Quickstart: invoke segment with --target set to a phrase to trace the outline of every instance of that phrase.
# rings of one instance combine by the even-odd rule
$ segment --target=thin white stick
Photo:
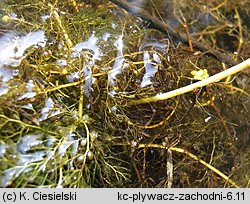
[[[203,87],[213,83],[222,80],[222,79],[237,73],[245,69],[250,68],[250,58],[241,63],[234,66],[228,69],[218,73],[212,76],[200,81],[175,90],[170,91],[166,93],[158,94],[152,97],[144,98],[142,99],[129,102],[127,105],[132,105],[141,104],[159,101],[164,100],[183,94],[191,91],[195,89]]]

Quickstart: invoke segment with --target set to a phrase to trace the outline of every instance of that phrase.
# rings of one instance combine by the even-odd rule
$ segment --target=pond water
[[[140,100],[160,95],[207,78],[245,60],[250,57],[250,27],[249,22],[250,2],[242,0],[232,4],[228,1],[184,1],[169,0],[165,1],[151,0],[102,0],[93,2],[77,0],[61,1],[23,1],[7,0],[0,3],[0,132],[0,187],[7,187],[226,187],[249,187],[250,169],[250,101],[249,68],[205,87],[165,100],[157,100],[151,103]],[[231,179],[225,180],[208,166],[213,166]],[[202,159],[207,165],[201,164],[193,158],[192,154]],[[186,152],[186,155],[180,153],[179,148]]]

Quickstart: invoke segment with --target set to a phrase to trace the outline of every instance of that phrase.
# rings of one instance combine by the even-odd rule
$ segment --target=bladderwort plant
[[[173,20],[163,15],[164,2],[147,1],[137,13],[125,10],[120,1],[50,1],[27,0],[20,2],[13,0],[1,1],[0,44],[0,183],[1,187],[187,187],[249,187],[249,74],[248,70],[249,64],[248,54],[249,46],[248,1],[241,1],[232,5],[228,1],[217,5],[211,1],[207,6],[209,12],[204,12],[202,5],[194,1],[187,1],[196,12],[182,9],[184,5],[179,3],[173,4]],[[242,62],[235,66],[230,66],[204,51],[196,48],[197,42],[221,51]],[[159,21],[163,25],[170,22],[169,33],[154,25]],[[171,29],[177,29],[183,39],[171,35]],[[204,22],[195,15],[208,17],[209,21]],[[225,43],[230,38],[230,47]],[[233,12],[235,19],[229,18]]]

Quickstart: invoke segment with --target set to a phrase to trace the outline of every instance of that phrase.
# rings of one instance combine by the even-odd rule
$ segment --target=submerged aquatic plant
[[[14,0],[5,1],[1,11],[2,19],[0,26],[0,159],[1,163],[0,172],[0,187],[161,187],[198,187],[247,186],[249,181],[249,79],[249,72],[243,72],[232,78],[227,78],[224,83],[211,84],[201,88],[197,87],[188,93],[164,100],[144,101],[185,86],[213,75],[225,69],[225,64],[221,64],[218,60],[192,48],[192,38],[198,35],[202,43],[211,43],[215,50],[222,45],[217,45],[216,38],[222,29],[214,28],[210,34],[209,29],[215,26],[215,17],[222,17],[215,12],[219,11],[226,16],[233,11],[240,18],[238,10],[242,11],[242,16],[247,15],[247,11],[241,10],[240,4],[228,9],[227,4],[209,5],[210,10],[203,13],[211,19],[200,27],[192,20],[193,14],[188,11],[184,12],[181,5],[172,4],[176,16],[170,23],[176,30],[178,25],[190,25],[191,30],[187,32],[187,45],[180,44],[177,39],[148,27],[148,22],[131,15],[124,10],[107,1],[91,3],[74,1],[34,1],[26,0],[19,3]],[[242,52],[236,56],[245,58],[250,38],[246,36],[243,43],[233,47]],[[160,8],[156,0],[153,6],[144,7],[162,20]],[[235,33],[235,42],[239,41],[249,28],[245,26],[243,31]],[[193,5],[202,16],[201,7],[192,1]],[[244,27],[237,22],[232,29]],[[162,16],[170,22],[170,16]],[[246,19],[241,19],[243,25]],[[219,18],[221,24],[223,19]]]

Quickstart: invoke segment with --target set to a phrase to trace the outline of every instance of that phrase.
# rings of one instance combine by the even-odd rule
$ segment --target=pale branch
[[[152,97],[145,98],[137,100],[132,101],[127,104],[129,106],[138,104],[142,104],[147,103],[160,101],[168,99],[191,91],[213,83],[218,82],[223,79],[227,77],[235,74],[245,69],[250,68],[250,58],[241,63],[234,66],[205,79],[189,85],[170,91],[166,93],[158,94]]]

